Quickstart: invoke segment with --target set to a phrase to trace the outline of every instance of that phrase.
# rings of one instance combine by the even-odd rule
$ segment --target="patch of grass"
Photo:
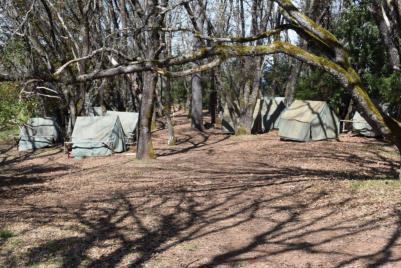
[[[13,141],[13,135],[17,135],[19,132],[19,128],[17,127],[13,128],[0,131],[0,143],[12,143]]]
[[[351,181],[350,187],[352,190],[371,189],[396,189],[401,187],[401,182],[398,180],[391,179],[371,178],[371,179]]]
[[[5,230],[1,230],[0,233],[0,238],[3,239],[7,239],[14,236],[14,235],[10,230],[4,229]]]
[[[40,262],[34,263],[29,266],[29,268],[45,268],[51,266],[60,266],[61,264],[61,262],[54,260],[55,261],[45,262]]]
[[[197,248],[201,245],[197,244],[196,244],[184,242],[179,244],[178,245],[178,246],[186,249],[192,250]]]
[[[240,135],[231,135],[230,138],[231,139],[243,140],[250,139],[256,137],[256,135],[252,134],[242,134]]]

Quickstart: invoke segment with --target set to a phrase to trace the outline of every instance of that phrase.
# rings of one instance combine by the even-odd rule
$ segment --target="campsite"
[[[334,267],[401,267],[401,0],[142,0],[0,0],[0,268],[133,267],[137,268],[276,267],[301,268]]]
[[[6,227],[8,233],[2,232],[0,263],[5,266],[24,267],[141,267],[265,267],[360,267],[383,264],[394,268],[401,264],[399,202],[400,182],[391,178],[396,177],[398,156],[395,148],[378,141],[350,134],[340,134],[340,140],[320,141],[307,143],[280,141],[277,130],[261,135],[243,136],[230,136],[213,129],[200,133],[188,130],[189,121],[183,113],[174,118],[178,145],[166,147],[167,129],[159,129],[154,132],[154,144],[157,160],[139,161],[134,159],[132,150],[111,156],[93,157],[77,160],[64,154],[61,146],[20,154],[16,150],[2,151],[2,162],[8,164],[1,167],[1,225]]]

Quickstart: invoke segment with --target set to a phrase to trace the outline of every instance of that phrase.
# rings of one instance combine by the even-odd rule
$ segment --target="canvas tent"
[[[47,147],[54,145],[60,138],[60,128],[56,121],[56,119],[52,117],[48,117],[44,118],[30,118],[26,124],[20,129],[18,149],[20,151],[25,151],[30,150]]]
[[[364,136],[369,137],[374,137],[378,136],[373,129],[368,123],[360,114],[359,112],[355,112],[355,113],[352,119],[352,127],[353,131],[358,133]]]
[[[266,97],[257,100],[256,103],[253,115],[252,130],[253,133],[258,132],[266,132],[274,128],[278,128],[278,124],[279,120],[281,114],[285,108],[284,101],[284,97]],[[227,103],[224,108],[222,124],[222,133],[234,133],[234,125],[229,112]]]
[[[320,101],[308,101],[296,100],[290,105],[280,117],[279,128],[279,137],[286,140],[303,141],[312,141],[338,138],[340,123],[337,117],[330,108],[326,102]]]
[[[106,111],[106,116],[112,115],[116,115],[119,116],[120,121],[122,125],[124,132],[126,136],[126,144],[130,138],[131,140],[135,134],[135,130],[137,126],[139,113],[131,112],[126,112],[110,111]]]
[[[254,124],[255,126],[256,121],[260,121],[259,131],[266,132],[272,129],[278,129],[279,122],[280,116],[284,110],[285,106],[284,102],[285,98],[283,97],[266,97],[257,101],[257,105],[256,103],[254,114],[254,119],[256,117]]]
[[[114,152],[122,152],[126,150],[126,146],[124,140],[125,136],[119,117],[116,115],[111,115],[109,116],[85,117],[78,117],[75,124],[71,139],[72,147],[71,154],[76,157],[89,156],[103,156],[110,155]]]
[[[234,126],[234,124],[230,115],[230,114],[227,103],[224,107],[223,110],[222,128],[222,132],[226,134],[235,133]],[[237,103],[234,103],[235,106],[238,107]],[[238,121],[238,118],[235,119]]]

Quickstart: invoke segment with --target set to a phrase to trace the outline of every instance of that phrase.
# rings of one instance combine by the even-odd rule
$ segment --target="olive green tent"
[[[266,97],[257,100],[255,106],[253,115],[252,130],[253,133],[260,132],[266,132],[274,128],[278,128],[278,124],[279,120],[281,114],[285,108],[284,101],[284,97]],[[227,104],[224,107],[222,125],[222,133],[234,133],[234,126]],[[238,109],[237,103],[234,103],[236,109]],[[238,120],[238,118],[235,119]]]
[[[309,101],[295,100],[281,115],[279,125],[279,136],[281,139],[298,141],[312,141],[338,138],[339,132],[339,120],[330,108],[326,102],[320,101]]]
[[[77,118],[72,135],[71,141],[72,145],[72,155],[77,157],[86,156],[99,156],[110,155],[114,152],[122,152],[126,150],[125,140],[125,135],[119,117],[116,115],[112,115],[108,116],[82,117]]]
[[[254,118],[256,114],[259,118],[256,119],[254,124],[256,125],[256,122],[260,120],[260,126],[258,131],[267,132],[272,129],[278,129],[280,117],[285,108],[284,99],[286,98],[282,97],[266,97],[258,101],[255,107]]]
[[[126,136],[126,143],[128,143],[128,140],[133,138],[135,134],[135,130],[137,126],[139,113],[131,112],[108,111],[107,111],[106,116],[112,115],[116,115],[119,116],[124,132]]]
[[[352,119],[352,127],[353,131],[358,133],[364,136],[369,137],[374,137],[378,136],[375,132],[374,130],[365,119],[361,116],[359,112],[355,112],[355,113]]]
[[[60,140],[60,128],[56,121],[56,119],[52,117],[47,117],[45,118],[30,118],[26,124],[22,127],[19,135],[19,139],[18,150],[23,151],[32,150],[52,146]]]

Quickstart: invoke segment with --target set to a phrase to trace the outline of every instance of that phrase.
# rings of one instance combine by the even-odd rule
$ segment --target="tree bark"
[[[155,158],[151,137],[151,129],[152,119],[154,108],[155,90],[157,82],[157,74],[150,72],[146,72],[144,75],[144,86],[140,112],[139,129],[139,133],[137,149],[137,153],[136,157],[139,159],[151,159]]]
[[[191,129],[194,130],[203,131],[203,124],[202,103],[202,92],[201,77],[201,73],[197,73],[197,74],[192,75],[191,83],[192,87],[192,91],[191,112]],[[198,64],[194,64],[195,68]]]
[[[372,7],[370,10],[374,18],[380,34],[382,41],[387,53],[387,63],[389,71],[390,72],[396,71],[400,71],[400,59],[398,38],[396,36],[396,29],[392,29],[393,22],[389,21],[393,18],[387,16],[385,9],[381,1],[377,0],[372,0]]]
[[[215,74],[214,70],[211,70],[210,74],[211,78],[210,81],[211,85],[210,86],[209,103],[211,118],[211,124],[213,127],[216,122],[216,117],[217,99],[217,94],[215,82]]]
[[[141,102],[139,124],[139,133],[136,158],[139,159],[152,159],[156,157],[153,149],[151,137],[151,130],[152,118],[154,111],[155,93],[158,77],[156,73],[148,71],[144,73],[142,101]],[[146,41],[148,49],[146,55],[148,59],[158,60],[160,52],[159,50],[161,41],[159,31],[156,29],[152,29],[149,34]],[[150,0],[147,7],[149,14],[152,14],[148,20],[148,26],[158,25],[162,25],[165,16],[157,16],[158,4],[159,6],[158,0]],[[162,6],[166,7],[168,2],[167,0],[163,0],[161,4]]]
[[[202,77],[200,72],[192,75],[191,84],[192,97],[191,108],[191,129],[194,130],[203,131],[202,94],[202,85],[201,83]],[[188,13],[192,16],[191,20],[195,30],[202,34],[203,34],[203,31],[205,19],[205,12],[202,6],[198,1],[194,1],[192,9],[188,6],[186,6]],[[193,47],[195,51],[203,47],[204,45],[201,39],[195,36],[193,38]],[[197,68],[201,65],[201,61],[192,61],[193,68]]]
[[[170,146],[174,146],[175,145],[175,141],[174,128],[171,116],[171,79],[168,77],[167,76],[166,83],[165,92],[166,104],[163,106],[165,107],[164,110],[167,124],[168,130],[168,143],[166,143]]]
[[[287,83],[286,89],[285,92],[285,103],[288,108],[292,103],[294,100],[295,89],[299,78],[303,63],[300,61],[296,61],[293,65],[289,79]]]

